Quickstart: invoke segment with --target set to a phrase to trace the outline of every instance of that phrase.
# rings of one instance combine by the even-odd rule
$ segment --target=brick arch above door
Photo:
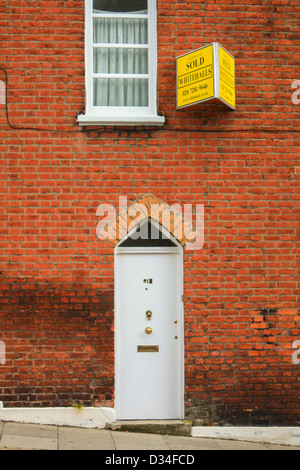
[[[112,235],[107,239],[115,246],[131,231],[135,229],[147,219],[157,222],[160,226],[172,235],[179,243],[183,248],[196,238],[196,233],[192,223],[188,218],[184,217],[184,212],[182,207],[177,203],[170,205],[159,198],[150,193],[148,193],[138,197],[138,198],[131,202],[123,209],[117,213],[116,217],[107,224],[106,229],[107,233]]]

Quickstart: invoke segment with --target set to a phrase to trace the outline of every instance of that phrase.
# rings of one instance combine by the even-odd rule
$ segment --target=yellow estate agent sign
[[[231,108],[235,110],[235,60],[224,48],[217,43],[213,43],[179,57],[176,59],[177,81],[176,79],[177,89],[177,109],[178,109],[215,98],[219,99]]]
[[[235,60],[222,46],[218,45],[218,59],[219,81],[219,87],[220,99],[234,109],[235,109]]]
[[[200,49],[177,58],[177,108],[188,106],[214,97],[214,85],[213,62],[213,44]]]

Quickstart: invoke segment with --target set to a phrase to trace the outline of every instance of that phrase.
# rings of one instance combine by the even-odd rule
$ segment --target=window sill
[[[165,117],[156,115],[142,116],[112,116],[108,117],[87,115],[82,114],[77,116],[77,121],[79,125],[86,126],[90,125],[117,126],[163,126],[165,122]]]

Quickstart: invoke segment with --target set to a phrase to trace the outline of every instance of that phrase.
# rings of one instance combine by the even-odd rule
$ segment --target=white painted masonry
[[[253,442],[257,442],[286,445],[300,446],[300,427],[251,427],[217,426],[194,426],[191,433],[193,437],[222,439],[231,440],[239,440]]]
[[[106,424],[115,421],[115,412],[113,408],[97,407],[86,407],[78,408],[74,407],[30,408],[4,408],[2,402],[0,402],[0,421],[7,422],[13,422],[50,425],[65,426],[70,426],[88,428],[105,428]]]

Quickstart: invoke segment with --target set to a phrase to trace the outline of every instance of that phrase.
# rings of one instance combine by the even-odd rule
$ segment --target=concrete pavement
[[[210,450],[300,450],[300,446],[291,446],[275,444],[270,444],[262,442],[250,442],[238,440],[231,440],[210,438],[188,437],[142,433],[113,431],[109,430],[80,428],[48,425],[11,423],[12,422],[0,422],[0,450],[81,450],[128,451],[132,450],[143,451],[185,451]]]

